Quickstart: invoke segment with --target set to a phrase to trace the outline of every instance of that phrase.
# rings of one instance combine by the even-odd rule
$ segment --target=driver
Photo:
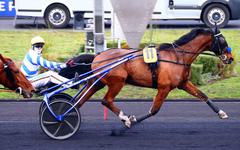
[[[21,70],[23,73],[32,84],[34,87],[38,89],[42,87],[47,85],[49,83],[60,84],[69,80],[69,79],[66,78],[51,70],[58,70],[58,71],[72,64],[64,63],[59,63],[51,61],[49,61],[45,59],[41,56],[45,42],[43,38],[39,36],[36,36],[32,38],[31,43],[31,47],[28,53],[26,54],[21,67]],[[51,71],[44,72],[46,73],[39,74],[39,70],[40,66],[50,70]],[[76,81],[78,77],[78,75],[76,72],[74,81]],[[65,83],[63,86],[70,85],[73,82],[69,82],[65,85]]]

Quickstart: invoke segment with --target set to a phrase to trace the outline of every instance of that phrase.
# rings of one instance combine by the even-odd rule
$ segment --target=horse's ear
[[[215,29],[215,34],[218,34],[220,32],[216,22],[215,21],[214,31]]]
[[[0,55],[0,59],[4,64],[6,62],[3,56],[2,55],[1,53]]]
[[[210,28],[212,32],[214,35],[219,33],[220,32],[216,22],[215,23],[215,24],[213,28]]]
[[[215,28],[210,28],[210,29],[213,34],[214,36],[215,34]]]

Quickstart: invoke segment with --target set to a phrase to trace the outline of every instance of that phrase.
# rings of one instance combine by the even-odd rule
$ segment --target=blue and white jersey
[[[38,75],[39,69],[40,65],[41,66],[48,69],[53,70],[59,70],[66,67],[66,64],[60,63],[49,61],[41,57],[41,54],[39,54],[33,50],[31,48],[27,54],[26,54],[21,67],[21,70],[26,77],[29,78],[33,77],[37,75]]]

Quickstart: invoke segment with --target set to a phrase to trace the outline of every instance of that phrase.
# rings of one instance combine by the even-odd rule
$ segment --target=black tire
[[[46,135],[53,139],[59,140],[63,140],[71,137],[79,130],[81,123],[81,115],[79,111],[76,107],[73,107],[70,112],[63,116],[63,120],[59,121],[51,114],[50,110],[46,107],[45,107],[42,112],[39,119],[41,128]],[[74,105],[70,103],[60,99],[58,100],[53,102],[49,104],[50,108],[52,109],[53,113],[57,115],[62,115],[67,111]]]
[[[57,94],[52,95],[49,99],[49,104],[57,100],[61,99],[62,100],[66,100],[64,101],[70,102],[70,101],[72,98],[73,97],[68,94],[64,93],[59,93]],[[46,106],[45,102],[43,101],[42,101],[39,108],[39,116],[40,116],[43,110]],[[72,101],[71,103],[73,103]]]
[[[69,23],[71,17],[70,14],[69,10],[64,6],[60,4],[56,4],[52,5],[46,9],[44,17],[46,25],[51,28],[62,28],[66,27]]]
[[[228,8],[225,6],[221,4],[215,3],[216,4],[212,4],[208,6],[204,9],[202,17],[203,17],[202,19],[205,24],[209,27],[214,27],[216,21],[218,27],[222,27],[221,28],[226,26],[227,25],[230,18],[230,14]]]

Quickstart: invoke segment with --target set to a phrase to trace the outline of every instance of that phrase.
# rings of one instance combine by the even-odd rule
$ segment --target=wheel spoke
[[[73,132],[75,130],[73,126],[71,125],[73,124],[71,124],[66,120],[63,121],[72,129]]]
[[[71,113],[68,113],[64,116],[67,117],[77,117],[78,116],[77,113],[73,112],[69,112]]]
[[[54,121],[43,121],[43,124],[47,126],[55,125],[59,123],[60,122]]]
[[[61,103],[58,109],[58,113],[60,116],[63,112],[62,111],[65,106],[65,103]]]
[[[60,129],[62,125],[61,122],[60,124],[56,130],[53,134],[55,136],[56,136]]]

